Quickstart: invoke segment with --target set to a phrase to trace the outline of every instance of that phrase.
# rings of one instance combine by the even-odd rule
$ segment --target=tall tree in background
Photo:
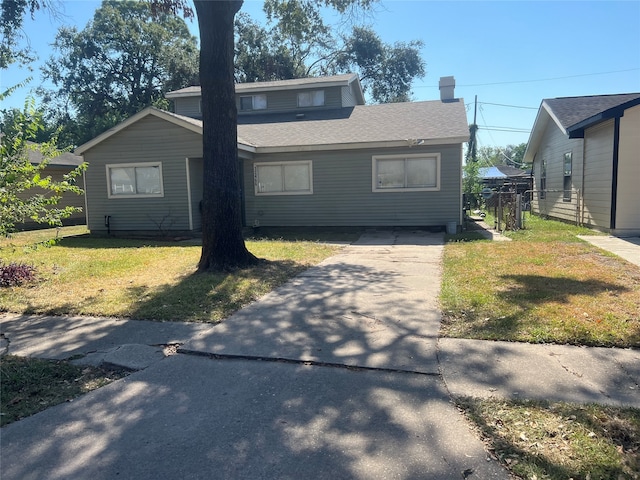
[[[520,168],[524,168],[523,160],[527,145],[526,143],[520,143],[522,144],[514,145],[510,144],[504,147],[485,146],[478,149],[478,161],[483,166],[508,165]]]
[[[360,7],[360,12],[369,8],[373,2],[361,1],[345,2],[331,1],[323,2],[299,0],[266,0],[263,6],[270,29],[258,25],[246,14],[239,15],[236,21],[236,81],[267,81],[342,73],[358,73],[365,91],[374,102],[384,103],[410,100],[412,81],[425,75],[425,64],[421,57],[422,42],[418,40],[406,43],[385,44],[371,27],[354,26],[348,34],[335,34],[333,28],[325,23],[321,10],[321,6],[332,6],[345,12],[352,8]]]
[[[44,78],[53,84],[54,88],[40,91],[52,114],[52,120],[63,128],[62,134],[64,142],[77,145],[85,142],[149,105],[168,107],[163,93],[193,84],[198,78],[198,58],[197,39],[191,35],[184,20],[174,15],[161,14],[154,17],[149,3],[128,0],[124,1],[105,0],[96,11],[92,21],[81,31],[66,27],[60,28],[53,46],[55,53],[42,68]]]

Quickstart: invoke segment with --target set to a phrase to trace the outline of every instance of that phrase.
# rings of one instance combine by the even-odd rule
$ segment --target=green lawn
[[[633,347],[640,347],[640,268],[578,239],[576,235],[585,233],[585,229],[535,217],[528,217],[525,230],[507,233],[512,242],[469,241],[448,243],[445,248],[443,281],[440,300],[444,316],[442,335],[454,337],[531,342],[550,342],[585,345]]]
[[[4,263],[23,262],[36,267],[37,282],[16,287],[0,289],[0,310],[25,313],[62,314],[124,317],[139,319],[217,322],[277,287],[304,270],[336,252],[340,246],[314,241],[296,241],[261,239],[247,240],[249,250],[264,261],[254,267],[229,273],[194,273],[202,247],[187,243],[93,237],[82,231],[73,230],[73,236],[65,236],[69,231],[62,229],[62,238],[53,247],[43,243],[47,238],[46,232],[21,233],[0,243],[0,258]]]

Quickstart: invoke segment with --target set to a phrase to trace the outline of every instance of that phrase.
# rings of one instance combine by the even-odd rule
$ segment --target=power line
[[[486,86],[501,85],[514,84],[529,83],[550,81],[575,78],[581,77],[602,75],[635,71],[640,70],[640,66],[635,68],[627,69],[604,72],[590,73],[548,78],[524,80],[519,80],[499,82],[472,84],[458,84],[457,87],[471,87]],[[412,88],[439,88],[439,85],[419,85]]]
[[[515,105],[511,105],[495,103],[483,102],[478,102],[483,105],[488,105],[505,107],[516,108],[525,109],[538,110],[538,107],[519,106]]]
[[[528,129],[513,127],[491,126],[481,126],[481,129],[485,130],[498,131],[512,132],[517,133],[530,133],[531,131],[532,130]]]

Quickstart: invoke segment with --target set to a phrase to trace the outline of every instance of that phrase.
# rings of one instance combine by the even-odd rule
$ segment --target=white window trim
[[[372,192],[377,193],[396,192],[394,193],[403,192],[401,193],[415,192],[440,191],[441,179],[441,153],[426,153],[424,154],[392,155],[378,155],[372,157]],[[436,185],[433,187],[423,187],[383,188],[378,188],[377,177],[377,160],[409,159],[413,158],[435,159],[436,163]]]
[[[289,195],[287,196],[296,195],[313,195],[313,172],[312,161],[308,160],[309,161],[292,161],[270,162],[262,162],[254,163],[254,192],[256,196],[278,196]],[[288,165],[307,165],[309,169],[309,181],[310,189],[307,191],[292,191],[270,192],[259,192],[258,175],[258,168],[261,166],[285,166]]]
[[[140,162],[136,163],[106,164],[107,193],[109,199],[120,199],[143,198],[160,198],[164,197],[163,175],[161,162]],[[110,169],[113,168],[142,167],[155,167],[159,167],[160,183],[160,193],[150,194],[112,195]]]

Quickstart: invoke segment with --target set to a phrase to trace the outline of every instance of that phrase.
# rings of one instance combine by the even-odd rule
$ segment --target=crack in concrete
[[[398,373],[418,375],[423,376],[442,377],[441,372],[423,372],[412,370],[399,369],[379,367],[370,367],[309,360],[293,359],[281,357],[271,357],[244,355],[219,354],[179,348],[176,353],[186,355],[199,356],[219,360],[243,360],[293,364],[300,365],[319,366],[323,367],[338,368],[356,371],[376,371],[390,373]]]

